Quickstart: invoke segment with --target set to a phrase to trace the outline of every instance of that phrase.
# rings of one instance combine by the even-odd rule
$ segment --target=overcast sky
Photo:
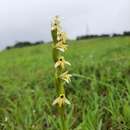
[[[51,40],[50,29],[50,22],[52,17],[56,15],[58,15],[61,17],[63,28],[68,34],[69,38],[74,38],[78,35],[83,35],[87,33],[92,34],[110,33],[115,32],[119,33],[125,30],[130,30],[130,0],[0,0],[0,49],[12,44],[17,41],[32,41],[32,42],[40,40],[49,41]]]

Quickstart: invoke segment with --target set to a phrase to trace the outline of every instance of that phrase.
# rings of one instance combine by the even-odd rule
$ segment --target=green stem
[[[64,86],[63,81],[62,81],[58,78],[59,74],[63,71],[61,69],[57,69],[56,71],[55,69],[55,81],[56,89],[58,96],[61,94],[65,94]],[[61,130],[67,130],[66,127],[65,111],[65,106],[61,106],[63,107],[59,107],[59,112],[61,120],[61,126],[62,124]],[[55,63],[58,59],[59,54],[58,49],[57,51],[54,47],[53,49],[53,59]],[[54,44],[54,46],[56,45],[57,41],[57,29],[56,31],[52,31],[52,36]]]
[[[68,130],[66,129],[66,125],[65,112],[65,107],[64,106],[60,108],[60,114],[62,127],[61,130]]]

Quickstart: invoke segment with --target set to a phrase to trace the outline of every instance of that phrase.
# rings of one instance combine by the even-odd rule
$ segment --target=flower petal
[[[59,63],[61,62],[57,61],[54,66],[56,68],[61,64]]]
[[[65,99],[65,103],[69,105],[71,104],[69,100],[66,98]]]
[[[58,47],[57,49],[63,52],[65,51],[64,48],[60,48]]]
[[[53,101],[52,105],[55,105],[59,103],[60,99],[59,97],[57,98]]]
[[[72,65],[67,61],[65,61],[65,64],[70,65]]]

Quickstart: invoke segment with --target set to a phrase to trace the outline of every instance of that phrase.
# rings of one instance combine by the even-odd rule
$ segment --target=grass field
[[[70,41],[69,48],[65,56],[72,65],[70,71],[73,75],[71,84],[66,86],[67,96],[70,101],[72,105],[67,108],[68,117],[67,120],[67,124],[68,130],[130,130],[130,37],[118,37],[114,38],[101,38],[86,40],[74,41]],[[54,77],[53,73],[54,69],[53,65],[51,44],[49,44],[32,47],[28,47],[20,49],[13,49],[8,51],[4,51],[0,53],[0,130],[58,130],[60,126],[60,122],[57,116],[57,112],[55,107],[52,107],[53,100],[56,96],[55,89],[53,85]]]

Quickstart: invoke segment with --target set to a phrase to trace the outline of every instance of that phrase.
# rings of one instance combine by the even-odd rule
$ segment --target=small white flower
[[[66,43],[67,37],[66,33],[64,32],[62,32],[58,31],[57,34],[57,41],[62,41],[64,45]]]
[[[60,56],[58,60],[55,64],[55,68],[56,68],[60,66],[63,70],[65,68],[65,64],[70,65],[72,65],[67,61],[65,60],[63,56],[61,56],[61,58]]]
[[[8,117],[5,117],[5,122],[9,121],[8,120]]]
[[[66,72],[65,72],[62,74],[60,76],[61,79],[68,83],[71,82],[70,76],[71,78],[72,76],[70,73],[69,75],[67,70]]]
[[[37,111],[34,109],[33,112],[34,113]]]
[[[69,100],[66,98],[64,94],[60,94],[60,96],[54,100],[53,104],[51,105],[55,105],[58,104],[60,108],[61,107],[65,105],[65,103],[69,105],[71,104]]]
[[[55,48],[63,52],[66,50],[67,50],[67,45],[65,43],[64,45],[62,41],[58,42],[55,46]]]
[[[58,16],[55,16],[52,21],[51,25],[51,29],[52,31],[57,30],[60,28],[60,21]]]

